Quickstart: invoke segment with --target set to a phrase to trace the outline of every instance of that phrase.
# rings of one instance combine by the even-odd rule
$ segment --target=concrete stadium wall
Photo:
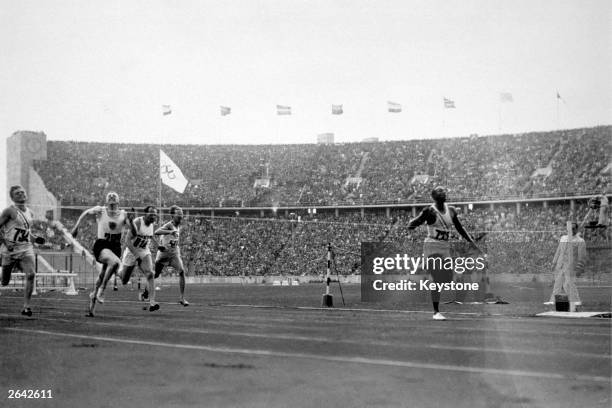
[[[246,277],[234,276],[225,277],[205,275],[197,276],[186,276],[186,284],[271,284],[275,281],[297,281],[301,284],[314,283],[324,284],[324,277],[308,276],[250,276]],[[360,275],[341,276],[341,283],[360,283]],[[172,284],[178,282],[178,277],[163,277],[156,280],[156,282]]]
[[[234,276],[232,277],[224,277],[204,275],[186,277],[186,284],[239,284],[243,285],[247,284],[272,285],[274,281],[286,281],[288,280],[297,281],[301,284],[316,284],[325,285],[324,277],[308,276],[265,276],[243,277]],[[515,274],[507,273],[495,274],[493,273],[489,275],[493,285],[495,282],[514,283],[537,282],[553,282],[553,277],[552,273],[533,273]],[[343,284],[360,284],[361,280],[361,275],[349,275],[347,276],[341,276],[340,282]],[[161,277],[155,281],[162,285],[167,284],[178,284],[178,277],[173,276],[171,277]],[[576,284],[589,284],[593,282],[593,278],[590,274],[576,278]],[[601,283],[610,280],[610,273],[606,277],[600,276],[596,278],[596,283]],[[414,275],[417,277],[422,277],[425,275]],[[332,279],[337,279],[334,275]]]
[[[29,171],[29,185],[26,187],[29,198],[28,203],[30,208],[34,214],[34,219],[45,220],[47,211],[51,211],[55,220],[59,217],[60,213],[57,199],[48,191],[42,179],[34,169],[30,166]]]
[[[46,136],[43,132],[21,131],[16,131],[7,140],[7,203],[11,202],[8,191],[11,185],[22,185],[28,194],[29,198],[29,205],[33,211],[36,219],[45,219],[45,211],[41,210],[46,206],[47,210],[49,209],[57,211],[57,200],[46,189],[42,180],[31,167],[34,160],[46,160],[47,156],[47,147]],[[38,203],[45,204],[38,209]]]

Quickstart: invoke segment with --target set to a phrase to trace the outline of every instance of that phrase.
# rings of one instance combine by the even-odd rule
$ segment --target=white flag
[[[511,93],[507,92],[501,92],[500,95],[500,102],[504,103],[509,102],[513,102],[513,96]]]
[[[277,115],[290,115],[292,114],[291,110],[291,106],[281,105],[277,105]]]
[[[449,99],[445,97],[443,99],[444,108],[449,109],[454,109],[456,108],[454,100]]]
[[[387,102],[388,108],[388,112],[395,113],[400,113],[402,110],[401,104],[390,101]]]
[[[177,165],[160,149],[160,173],[161,181],[166,185],[170,187],[179,193],[183,193],[188,183],[188,181],[183,174]]]

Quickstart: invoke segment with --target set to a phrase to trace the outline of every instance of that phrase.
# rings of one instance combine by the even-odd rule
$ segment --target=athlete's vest
[[[125,224],[126,214],[124,210],[118,210],[114,216],[110,216],[106,207],[100,207],[97,219],[98,223],[97,236],[98,239],[102,239],[113,242],[120,242],[122,230]]]
[[[144,217],[139,217],[133,220],[137,235],[135,237],[131,237],[131,241],[133,245],[136,250],[147,250],[150,242],[153,237],[154,233],[154,223],[151,223],[149,226],[145,225]]]
[[[6,243],[8,248],[13,251],[20,251],[31,247],[32,245],[30,241],[30,228],[32,221],[32,212],[28,209],[24,212],[23,212],[15,206],[13,206],[17,214],[16,218],[8,221],[3,228],[3,238]]]
[[[173,222],[169,222],[163,226],[164,229],[170,229],[176,232],[176,237],[174,234],[170,234],[162,235],[160,241],[161,241],[161,245],[165,247],[167,251],[175,251],[178,249],[178,245],[180,234],[180,228],[175,226]]]
[[[449,208],[448,208],[447,204],[444,204],[445,213],[442,213],[437,209],[435,205],[431,205],[430,209],[431,208],[436,216],[436,221],[432,224],[427,224],[427,238],[430,240],[445,241],[449,240],[450,236],[452,221]]]

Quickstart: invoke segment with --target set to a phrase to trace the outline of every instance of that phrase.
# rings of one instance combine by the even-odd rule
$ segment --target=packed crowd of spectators
[[[184,194],[179,194],[164,185],[162,192],[163,203],[175,203],[195,207],[304,205],[308,204],[331,205],[346,203],[408,202],[428,201],[429,192],[434,185],[445,184],[454,198],[476,200],[556,195],[593,194],[609,189],[612,142],[612,126],[511,135],[369,143],[356,143],[325,145],[165,145],[161,146],[191,182]],[[34,162],[34,168],[43,179],[47,188],[65,205],[92,205],[100,202],[105,193],[110,190],[117,191],[127,206],[155,203],[158,197],[158,164],[159,144],[121,144],[48,141],[47,146],[47,160]],[[269,180],[269,187],[254,187],[257,179]],[[534,171],[543,168],[550,169],[549,174],[534,176]],[[347,178],[361,177],[361,183],[348,185]]]
[[[407,225],[412,213],[402,210],[391,212],[388,218],[384,212],[366,212],[362,218],[361,212],[343,211],[337,216],[332,212],[326,213],[280,216],[272,218],[213,217],[192,214],[186,217],[182,226],[181,251],[189,275],[203,274],[220,276],[251,275],[318,275],[325,273],[327,244],[331,243],[335,255],[334,264],[340,274],[360,274],[361,242],[377,241],[391,242],[403,248],[411,248],[418,257],[426,231],[424,227],[410,232]],[[588,211],[584,203],[579,203],[572,214],[568,204],[552,204],[545,208],[541,205],[524,205],[518,214],[515,207],[476,208],[458,216],[472,237],[479,238],[479,245],[488,252],[491,271],[495,273],[550,273],[552,259],[561,235],[565,234],[567,218],[582,220]],[[90,249],[95,239],[95,220],[87,219],[80,231],[79,241]],[[587,241],[610,240],[610,228],[600,231],[585,231]],[[79,212],[72,212],[62,221],[69,229],[74,223]],[[451,238],[459,242],[461,238],[456,234]]]
[[[551,162],[552,172],[550,176],[546,178],[541,177],[536,179],[531,192],[544,191],[559,195],[569,192],[585,194],[593,192],[605,191],[609,185],[610,173],[602,174],[602,170],[611,163],[612,141],[612,135],[609,130],[605,132],[591,132],[585,129],[572,132],[561,132],[561,137],[558,149]]]

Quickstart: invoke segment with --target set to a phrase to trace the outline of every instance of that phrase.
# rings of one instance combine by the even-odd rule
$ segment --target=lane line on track
[[[471,367],[455,365],[420,363],[408,361],[378,359],[359,357],[325,356],[314,354],[271,351],[267,350],[222,347],[158,342],[126,339],[110,337],[83,335],[59,332],[16,328],[4,328],[4,330],[16,332],[92,340],[125,344],[142,345],[179,349],[196,350],[221,353],[271,357],[308,359],[321,361],[373,365],[392,367],[399,367],[436,370],[477,374],[496,375],[516,377],[527,377],[551,380],[602,382],[609,383],[610,377],[585,375],[566,375],[555,373],[520,370],[507,370],[482,367]]]
[[[334,307],[330,308],[322,307],[298,306],[289,307],[285,306],[262,305],[240,304],[223,304],[222,307],[239,308],[251,308],[274,309],[286,309],[309,310],[317,311],[321,310],[338,311],[361,312],[375,312],[398,313],[420,313],[433,315],[433,311],[411,310],[379,309],[363,308],[344,308]],[[471,312],[452,312],[444,311],[445,314],[461,315],[482,317],[487,316],[505,316],[501,314],[486,314]]]
[[[494,348],[437,344],[421,344],[374,340],[353,340],[314,336],[304,336],[288,334],[264,333],[257,333],[241,331],[188,328],[166,328],[135,324],[113,323],[88,320],[85,324],[89,325],[130,329],[149,330],[157,332],[163,331],[178,332],[192,334],[203,334],[257,338],[275,340],[283,340],[315,342],[352,345],[368,345],[409,349],[429,349],[440,350],[508,354],[535,355],[544,355],[557,356],[561,353],[569,353],[573,356],[608,360],[612,359],[612,355],[599,353],[579,352],[568,350],[557,350],[551,351],[519,349],[515,348]],[[36,320],[65,323],[74,323],[73,320],[61,318],[39,318]]]
[[[243,308],[247,308],[282,309],[313,310],[313,311],[322,310],[338,311],[361,312],[374,312],[397,313],[409,314],[411,313],[432,314],[432,311],[414,310],[381,309],[363,308],[335,308],[300,306],[283,306],[263,305],[241,304],[225,304],[220,306],[226,307]],[[456,312],[450,311],[445,311],[444,314],[465,316],[480,317],[484,318],[489,317],[501,317],[509,319],[534,318],[539,317],[534,314],[520,315],[509,315],[497,313]],[[601,320],[603,319],[597,318],[591,320]],[[524,321],[530,321],[535,319],[527,319]]]

